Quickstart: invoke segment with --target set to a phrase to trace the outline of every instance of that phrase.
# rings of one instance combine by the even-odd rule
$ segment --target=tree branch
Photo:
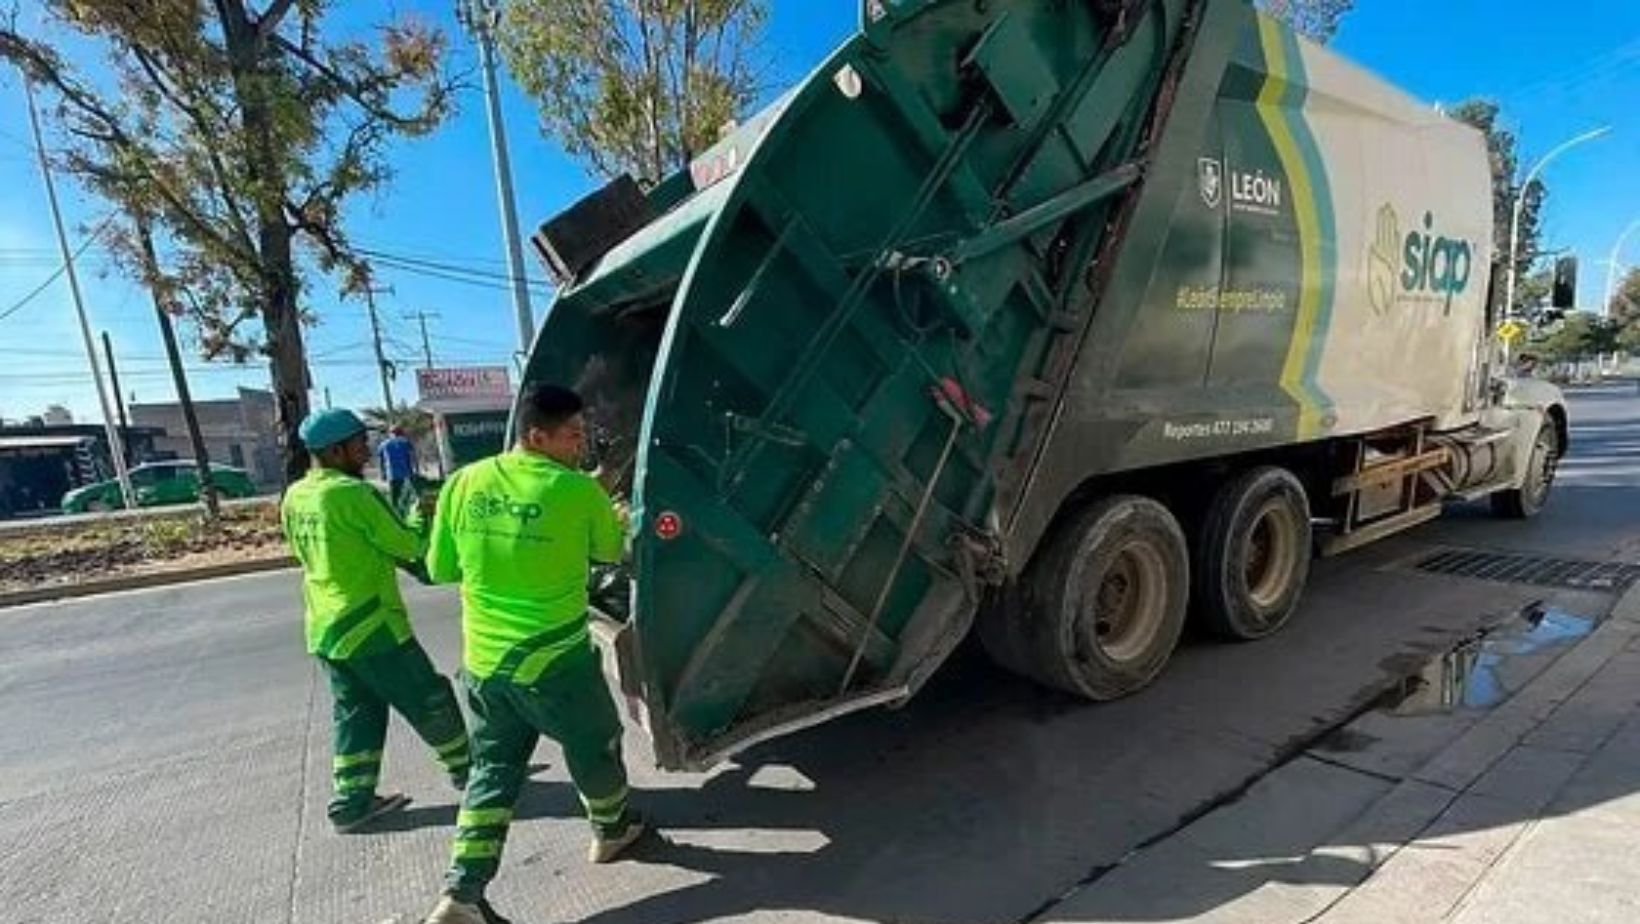
[[[290,223],[293,231],[312,231],[316,226],[311,220],[313,207],[322,200],[339,198],[347,192],[346,172],[362,162],[368,148],[376,139],[376,126],[366,120],[352,126],[325,178],[311,187],[303,197],[299,205],[292,201],[286,203],[287,210],[293,210],[298,220]]]
[[[425,129],[427,120],[426,116],[406,116],[372,99],[360,83],[347,77],[306,49],[300,47],[277,35],[273,35],[270,40],[284,51],[305,64],[326,79],[343,95],[352,101],[371,116],[389,124],[402,131],[415,133]],[[437,85],[432,92],[442,99],[447,91],[443,85]]]
[[[287,202],[285,208],[289,216],[289,221],[293,232],[300,233],[309,238],[320,248],[331,261],[339,265],[344,265],[353,262],[351,251],[339,238],[334,229],[328,225],[310,220],[305,209],[293,202]]]
[[[228,259],[254,271],[258,267],[255,249],[243,249],[219,236],[209,218],[203,217],[189,204],[176,195],[167,183],[144,163],[140,172],[126,172],[82,157],[75,165],[74,172],[93,178],[112,190],[134,188],[146,184],[158,191],[164,207],[164,211],[173,216],[193,234],[207,242],[209,246]],[[116,197],[112,197],[127,211],[135,210],[135,206]]]
[[[265,12],[256,17],[257,40],[264,43],[270,39],[281,22],[294,4],[295,0],[273,0]]]
[[[161,94],[175,107],[186,115],[200,134],[201,144],[216,181],[216,192],[222,200],[231,229],[248,252],[253,252],[249,224],[243,209],[233,194],[232,179],[221,159],[216,138],[221,129],[212,127],[197,108],[185,102],[162,76],[156,64],[142,48],[133,46],[130,50],[141,68]]]
[[[141,145],[129,136],[107,107],[90,92],[68,77],[54,58],[8,29],[0,29],[0,55],[22,64],[29,76],[48,85],[82,117],[101,130],[86,125],[70,131],[129,155],[141,169],[141,176],[108,169],[102,170],[102,176],[119,188],[123,184],[148,181],[174,213],[179,216],[203,239],[229,253],[253,256],[257,251],[245,241],[234,241],[224,237],[184,201],[182,197],[149,167]],[[88,160],[84,166],[93,167]]]

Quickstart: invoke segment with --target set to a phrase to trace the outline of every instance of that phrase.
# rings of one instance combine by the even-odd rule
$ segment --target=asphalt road
[[[665,830],[629,862],[592,870],[583,864],[585,831],[554,747],[542,745],[492,898],[520,924],[576,920],[612,924],[714,920],[947,922],[965,924],[1026,920],[1102,868],[1234,794],[1320,733],[1356,713],[1383,685],[1485,624],[1544,597],[1571,611],[1602,616],[1610,596],[1426,575],[1409,566],[1436,546],[1455,545],[1640,561],[1640,403],[1626,386],[1577,395],[1575,444],[1550,511],[1532,524],[1503,523],[1466,508],[1412,534],[1317,566],[1305,607],[1289,631],[1257,646],[1189,642],[1154,688],[1120,703],[1090,707],[1005,675],[966,650],[905,710],[866,713],[758,748],[707,776],[650,771],[642,739],[628,736],[643,807]],[[301,648],[295,576],[282,573],[0,611],[0,909],[19,922],[373,922],[426,909],[438,891],[456,804],[425,751],[396,723],[385,778],[417,799],[388,831],[346,839],[330,833],[323,812],[328,786],[328,692]],[[408,589],[419,633],[441,666],[456,664],[456,602],[448,590]]]

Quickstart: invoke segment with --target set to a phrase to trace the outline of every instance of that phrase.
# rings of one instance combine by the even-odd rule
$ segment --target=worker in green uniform
[[[484,899],[484,890],[496,873],[512,815],[537,740],[542,734],[558,742],[592,828],[589,861],[610,862],[644,833],[642,822],[628,809],[628,783],[621,752],[622,728],[587,627],[589,562],[618,562],[624,554],[625,520],[596,479],[580,470],[585,434],[581,400],[572,390],[537,385],[524,392],[518,408],[518,442],[513,450],[456,471],[440,494],[426,561],[435,582],[461,582],[466,690],[473,720],[474,772],[460,811],[445,892],[426,924],[496,924],[503,921]]]
[[[365,424],[348,410],[326,410],[309,415],[298,430],[315,463],[306,476],[288,489],[282,503],[282,522],[287,539],[302,566],[307,648],[325,669],[333,696],[333,796],[327,814],[337,830],[347,834],[410,801],[402,793],[376,794],[391,707],[399,712],[433,750],[457,789],[465,789],[470,766],[469,740],[451,682],[437,672],[412,633],[396,579],[396,564],[417,562],[426,547],[422,534],[404,523],[362,474],[371,457]]]

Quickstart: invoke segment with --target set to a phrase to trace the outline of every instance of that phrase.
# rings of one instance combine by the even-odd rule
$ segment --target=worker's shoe
[[[431,913],[423,920],[423,924],[512,924],[494,910],[486,899],[481,899],[476,903],[463,903],[446,894],[440,900]]]
[[[332,820],[336,832],[344,834],[355,833],[385,815],[403,808],[412,800],[404,794],[395,792],[387,795],[377,795],[368,809],[360,816],[343,821]]]
[[[627,820],[623,829],[608,833],[601,831],[596,832],[588,850],[588,861],[594,864],[605,864],[614,861],[629,847],[643,836],[646,830],[643,821],[634,815]]]

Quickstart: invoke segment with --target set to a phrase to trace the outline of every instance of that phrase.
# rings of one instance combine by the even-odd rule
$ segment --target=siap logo
[[[1376,314],[1384,315],[1401,301],[1437,303],[1450,315],[1453,299],[1467,290],[1473,271],[1474,247],[1469,241],[1436,234],[1433,212],[1425,211],[1421,228],[1415,228],[1403,236],[1399,217],[1392,205],[1385,203],[1377,212],[1376,229],[1368,248],[1368,298]]]
[[[508,516],[526,524],[542,516],[543,510],[539,504],[522,504],[503,495],[491,494],[480,491],[475,493],[468,501],[468,514],[474,518],[482,520],[494,517]]]

